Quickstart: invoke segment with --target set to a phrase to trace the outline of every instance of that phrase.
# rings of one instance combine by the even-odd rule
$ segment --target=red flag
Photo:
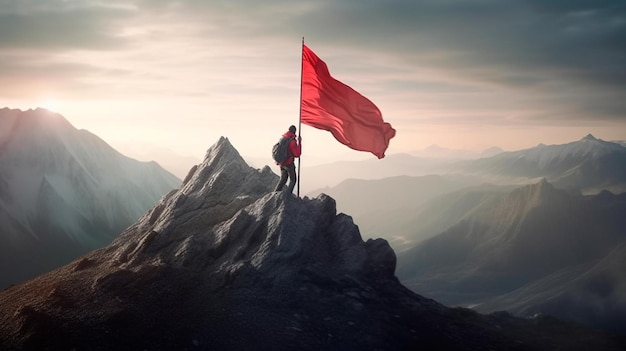
[[[355,150],[371,152],[379,158],[383,158],[390,139],[394,137],[396,132],[389,123],[384,122],[380,111],[371,101],[348,86],[332,77],[326,65],[316,54],[303,44],[301,100],[301,123],[320,129],[330,131],[339,142]]]

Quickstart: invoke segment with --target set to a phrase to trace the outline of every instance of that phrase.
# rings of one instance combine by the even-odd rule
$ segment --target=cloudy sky
[[[435,143],[446,148],[479,150],[494,146],[515,150],[536,145],[570,142],[590,133],[605,140],[626,139],[626,3],[622,0],[374,0],[308,1],[284,0],[209,1],[199,0],[0,0],[0,107],[27,109],[42,106],[63,114],[75,127],[93,132],[124,153],[139,158],[165,158],[169,153],[199,159],[220,136],[227,136],[244,157],[269,159],[269,150],[280,134],[298,121],[301,39],[327,63],[333,76],[371,99],[397,131],[386,154],[416,151]],[[354,151],[335,142],[330,134],[304,126],[302,132],[306,162],[375,158],[371,154]]]

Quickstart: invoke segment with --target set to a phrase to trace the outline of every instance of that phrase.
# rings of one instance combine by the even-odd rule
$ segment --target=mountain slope
[[[300,199],[290,194],[270,192],[278,178],[268,167],[258,170],[248,167],[226,138],[222,138],[209,150],[203,163],[192,169],[179,190],[168,194],[152,209],[105,248],[92,252],[61,268],[20,285],[13,286],[0,292],[0,348],[35,349],[45,346],[52,349],[129,350],[143,349],[234,350],[346,350],[379,349],[405,350],[438,348],[450,350],[531,350],[604,348],[617,351],[625,346],[624,339],[549,319],[522,320],[503,314],[484,316],[465,309],[451,309],[410,292],[394,278],[395,254],[384,240],[362,240],[357,227],[347,215],[337,214],[334,200],[328,196]]]
[[[400,252],[412,248],[422,241],[430,238],[448,229],[472,213],[474,209],[500,198],[506,194],[508,187],[499,187],[488,185],[472,186],[449,192],[431,199],[422,199],[407,203],[401,208],[386,209],[360,216],[354,216],[363,232],[370,234],[379,234],[389,241],[396,252]]]
[[[134,222],[164,194],[177,186],[181,181],[154,163],[142,163],[123,156],[93,134],[83,130],[77,130],[61,116],[41,109],[25,111],[5,109],[0,109],[0,234],[0,265],[15,267],[11,270],[4,270],[0,276],[0,287],[20,281],[59,266],[90,250],[106,245],[125,228]]]
[[[532,316],[538,314],[549,314],[563,319],[575,321],[617,333],[626,334],[626,302],[624,298],[626,294],[626,242],[610,251],[608,255],[600,260],[563,269],[506,294],[491,299],[486,302],[475,307],[480,312],[490,312],[505,309],[517,315],[524,316]]]
[[[490,300],[547,279],[557,287],[576,277],[578,270],[605,258],[616,246],[626,242],[623,229],[626,225],[626,197],[603,193],[596,196],[576,196],[557,189],[544,180],[536,184],[519,188],[500,200],[486,204],[474,210],[471,215],[439,235],[419,244],[414,248],[400,254],[397,273],[402,282],[415,291],[432,297],[447,304],[462,305],[489,304]],[[532,294],[523,297],[519,300],[518,305],[531,306],[540,300],[530,301]],[[514,308],[501,303],[482,310],[510,309],[518,312],[521,307]],[[577,304],[563,304],[560,308],[564,311],[579,308]],[[535,289],[534,297],[548,298],[540,289]],[[558,279],[553,274],[560,271],[565,274]]]

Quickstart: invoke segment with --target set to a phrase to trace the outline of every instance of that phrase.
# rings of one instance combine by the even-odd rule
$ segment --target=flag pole
[[[302,122],[301,124],[302,104],[302,93],[303,71],[304,49],[304,37],[302,37],[301,58],[301,71],[300,88],[299,111],[299,118],[298,133],[301,138],[301,129]],[[302,154],[298,159],[297,183],[297,196],[300,197],[300,185],[301,181],[300,172],[301,160]],[[298,142],[301,143],[300,137]],[[299,145],[301,148],[301,144]]]

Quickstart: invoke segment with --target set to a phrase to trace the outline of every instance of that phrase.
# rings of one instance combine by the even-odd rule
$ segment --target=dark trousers
[[[280,167],[281,171],[281,175],[280,180],[275,189],[275,191],[281,191],[286,183],[288,178],[290,179],[288,189],[290,193],[292,193],[296,183],[297,179],[295,167],[295,164],[291,164]]]

